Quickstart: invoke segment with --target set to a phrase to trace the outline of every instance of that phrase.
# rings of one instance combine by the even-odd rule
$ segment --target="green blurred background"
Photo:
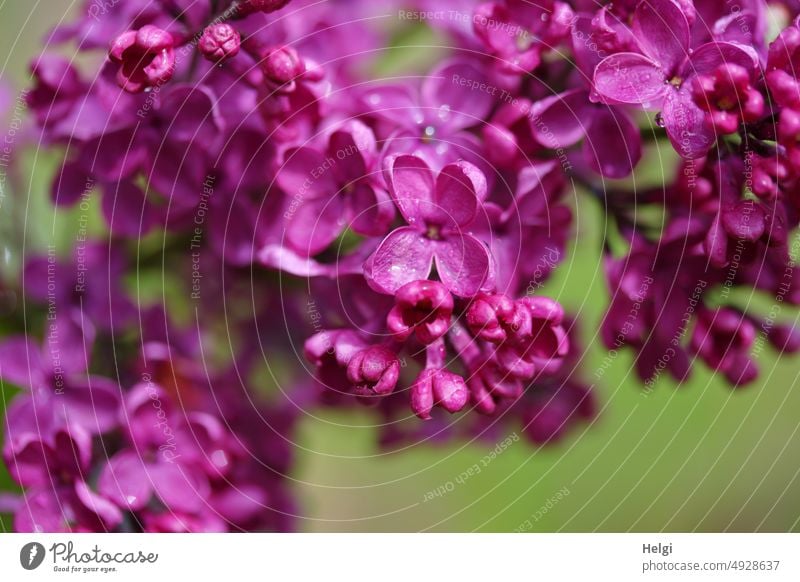
[[[322,411],[301,423],[296,471],[293,475],[303,517],[299,522],[302,531],[574,531],[800,531],[800,389],[798,385],[799,359],[784,358],[780,361],[767,350],[757,360],[762,371],[760,382],[735,393],[699,364],[690,382],[680,388],[663,379],[649,395],[631,375],[632,357],[623,351],[597,382],[602,414],[592,426],[582,426],[565,441],[548,449],[535,449],[522,440],[515,442],[478,474],[458,483],[457,477],[481,459],[493,445],[470,443],[445,446],[422,446],[396,453],[383,453],[375,447],[376,433],[369,414]],[[575,201],[579,254],[571,253],[546,291],[581,316],[584,338],[590,346],[584,364],[586,377],[591,381],[607,353],[594,337],[608,299],[599,268],[604,221],[599,204],[580,194]],[[66,14],[73,4],[66,0],[0,1],[0,76],[17,90],[27,85],[26,65],[42,46],[43,35]],[[38,228],[48,235],[55,216],[46,204],[46,191],[54,166],[53,154],[33,155],[26,165],[32,175],[30,194],[16,191],[13,203],[2,205],[2,242],[11,252],[6,269],[18,264],[19,216],[29,202],[27,240],[36,245]],[[388,69],[418,59],[412,52],[402,50]],[[426,502],[426,494],[441,487],[453,490]],[[0,470],[0,489],[14,489],[4,470]],[[665,164],[656,158],[644,166],[651,173]],[[413,31],[402,42],[426,38],[423,32]],[[9,528],[8,518],[1,523],[4,530]]]

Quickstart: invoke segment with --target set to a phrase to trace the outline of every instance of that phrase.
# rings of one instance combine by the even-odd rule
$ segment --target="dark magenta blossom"
[[[541,63],[542,53],[552,50],[569,36],[570,24],[575,16],[568,3],[551,0],[533,3],[522,0],[501,0],[481,4],[475,8],[472,19],[474,32],[488,51],[499,59],[499,66],[504,72],[512,74],[521,74],[535,69]]]
[[[351,120],[339,126],[329,134],[324,150],[307,147],[293,148],[286,151],[275,181],[292,198],[284,215],[286,222],[286,243],[297,252],[312,257],[325,249],[347,228],[361,235],[376,236],[385,233],[395,215],[392,203],[380,181],[377,171],[378,153],[374,135],[368,127],[359,121]]]
[[[123,412],[130,448],[124,449],[109,459],[99,478],[98,487],[100,492],[121,507],[131,510],[140,510],[146,507],[154,494],[168,507],[180,512],[202,512],[211,489],[209,479],[218,474],[223,474],[230,470],[232,461],[228,436],[217,419],[205,413],[186,413],[177,411],[168,396],[159,385],[145,383],[134,387],[127,395]]]
[[[392,197],[407,225],[391,232],[383,241],[365,266],[365,274],[370,285],[379,292],[393,294],[405,284],[428,277],[434,264],[439,278],[449,292],[462,297],[469,297],[492,284],[493,274],[492,258],[487,247],[466,230],[476,217],[486,193],[486,181],[480,170],[465,161],[446,165],[436,177],[430,167],[419,157],[400,154],[386,159],[385,174]]]
[[[127,0],[119,3],[84,0],[73,18],[49,37],[76,57],[76,66],[49,50],[32,61],[32,90],[16,104],[0,94],[15,146],[4,161],[12,194],[24,191],[25,147],[54,148],[61,159],[52,182],[53,204],[81,210],[75,247],[40,256],[12,237],[8,245],[25,266],[22,276],[0,282],[4,337],[0,342],[0,379],[21,390],[6,407],[3,458],[23,495],[0,496],[0,511],[12,510],[18,531],[285,531],[299,514],[291,482],[298,418],[307,408],[371,404],[382,445],[466,438],[498,443],[514,431],[536,444],[551,444],[597,414],[597,392],[579,379],[584,354],[576,324],[542,288],[574,249],[580,254],[593,239],[572,218],[589,204],[600,212],[609,300],[599,333],[608,350],[631,349],[638,375],[649,389],[662,375],[683,382],[700,361],[736,387],[756,380],[762,338],[781,353],[800,351],[797,326],[728,300],[759,290],[784,309],[800,304],[800,271],[789,243],[800,219],[800,39],[797,2],[770,2],[770,23],[791,22],[767,48],[764,0],[540,0],[414,0],[298,0],[286,9],[287,0]],[[387,47],[428,26],[446,34],[447,57],[436,63],[383,59]],[[657,154],[661,132],[648,126],[639,106],[652,110],[682,159],[660,184],[648,169],[624,182],[646,153]],[[97,194],[103,224],[83,226]],[[424,11],[383,25],[401,7]],[[25,102],[37,126],[22,126]],[[433,414],[435,406],[461,415]],[[300,345],[309,365],[297,361]]]
[[[109,56],[112,61],[119,64],[119,69],[117,75],[117,81],[124,90],[132,93],[136,93],[155,86],[160,86],[172,78],[175,68],[175,40],[169,32],[151,25],[146,25],[140,29],[127,31],[114,40],[110,49]]]
[[[517,332],[523,324],[523,319],[526,315],[524,310],[505,294],[481,294],[474,299],[467,310],[466,317],[467,323],[472,333],[481,339],[494,343],[501,343]]]
[[[90,361],[94,335],[94,331],[88,323],[81,325],[79,314],[67,312],[57,316],[49,322],[41,347],[28,336],[13,336],[0,343],[0,379],[30,391],[18,396],[9,408],[17,419],[36,419],[45,427],[74,423],[93,434],[107,431],[118,423],[117,411],[120,389],[116,383],[101,376],[87,375],[86,371]]]
[[[78,313],[100,331],[113,331],[114,326],[121,327],[129,324],[134,314],[134,307],[124,290],[123,281],[127,266],[122,249],[117,246],[87,240],[76,245],[70,260],[57,259],[51,256],[32,256],[26,263],[23,270],[23,283],[30,298],[43,304],[53,301],[59,310]]]
[[[453,162],[463,158],[481,167],[485,164],[481,157],[474,155],[480,147],[474,136],[464,130],[481,124],[491,110],[494,93],[499,93],[499,89],[492,84],[476,62],[462,59],[453,59],[444,62],[429,73],[423,80],[419,88],[409,84],[370,86],[363,94],[364,107],[385,125],[384,132],[390,140],[386,147],[387,153],[406,153],[419,155],[433,164]]]
[[[35,82],[35,87],[27,94],[27,102],[37,117],[38,122],[43,126],[50,126],[61,121],[70,114],[75,106],[81,99],[87,89],[74,66],[68,61],[60,56],[50,55],[44,55],[31,65],[31,73]]]
[[[641,158],[641,140],[639,130],[632,116],[619,107],[613,107],[602,104],[595,104],[590,101],[588,90],[574,89],[535,103],[531,111],[531,125],[533,133],[539,143],[552,149],[567,148],[583,139],[583,155],[589,166],[604,177],[616,179],[628,176]]]
[[[635,12],[632,26],[641,49],[636,52],[621,52],[608,56],[599,63],[594,73],[594,88],[601,98],[610,103],[639,104],[649,109],[660,108],[667,133],[673,145],[680,155],[690,159],[702,156],[714,145],[717,135],[705,122],[705,116],[692,100],[691,89],[694,76],[711,74],[722,64],[735,64],[750,72],[758,65],[758,57],[752,48],[732,42],[712,41],[696,48],[692,47],[689,23],[681,7],[676,0],[649,0],[640,2]]]
[[[87,483],[90,476],[91,450],[91,436],[77,424],[62,427],[44,436],[32,431],[26,434],[24,444],[19,443],[12,454],[6,447],[4,456],[13,478],[28,489],[14,516],[14,528],[20,532],[110,531],[119,525],[122,520],[122,512],[110,500],[91,490]]]

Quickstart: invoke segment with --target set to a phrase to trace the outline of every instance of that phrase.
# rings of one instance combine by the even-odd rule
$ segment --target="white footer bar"
[[[3,580],[112,580],[116,581],[171,580],[170,576],[194,576],[193,580],[219,580],[223,582],[246,580],[380,582],[434,580],[539,581],[569,581],[582,579],[624,581],[633,580],[717,580],[800,581],[800,534],[188,534],[6,534],[0,536],[0,570]]]

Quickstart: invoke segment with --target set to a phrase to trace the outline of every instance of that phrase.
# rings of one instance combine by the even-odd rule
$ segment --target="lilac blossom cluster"
[[[737,387],[758,377],[755,350],[762,337],[782,352],[800,349],[795,328],[734,305],[731,288],[765,291],[781,305],[800,303],[790,240],[798,221],[800,164],[800,27],[794,2],[691,0],[394,1],[390,0],[126,0],[100,13],[92,2],[49,38],[74,48],[74,60],[49,50],[32,62],[28,104],[40,130],[36,142],[63,155],[52,183],[52,204],[65,209],[97,196],[107,236],[79,243],[69,257],[28,256],[19,283],[30,312],[0,345],[0,379],[23,390],[8,405],[3,458],[24,493],[12,503],[17,530],[199,531],[291,529],[294,510],[287,486],[293,427],[304,406],[367,404],[383,417],[381,444],[454,435],[480,436],[510,425],[538,444],[550,443],[596,415],[596,395],[576,374],[582,356],[575,320],[541,289],[565,257],[573,228],[573,206],[599,202],[625,249],[606,244],[604,270],[611,298],[600,332],[609,349],[631,347],[642,382],[653,383],[664,370],[681,382],[698,358]],[[377,80],[366,72],[390,45],[394,26],[431,26],[449,53],[426,74]],[[195,318],[189,326],[178,324],[167,301],[145,306],[123,282],[149,268],[177,276]],[[667,146],[681,160],[659,188],[634,189],[630,184],[647,149]],[[261,397],[259,364],[264,359],[297,362],[281,381],[280,403]],[[141,242],[156,237],[161,246],[155,256],[142,256]],[[785,27],[769,39],[768,16]]]

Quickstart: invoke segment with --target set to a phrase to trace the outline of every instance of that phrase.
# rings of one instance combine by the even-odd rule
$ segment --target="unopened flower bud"
[[[239,52],[241,43],[241,37],[238,31],[230,25],[226,23],[219,23],[207,27],[203,32],[198,44],[198,48],[205,58],[213,62],[217,62],[229,58],[233,57]]]
[[[175,67],[174,38],[169,32],[151,25],[146,25],[136,31],[132,30],[126,31],[113,41],[109,54],[110,60],[121,65],[117,74],[117,82],[125,90],[132,93],[140,92],[147,88],[161,85],[169,81],[173,76]]]
[[[399,341],[407,339],[414,331],[420,342],[428,345],[446,333],[449,327],[454,304],[452,296],[443,284],[434,281],[420,280],[406,284],[397,291],[395,295],[396,304],[387,317],[387,327]]]
[[[440,406],[449,412],[454,413],[459,411],[466,405],[468,397],[468,390],[463,378],[459,375],[440,369],[425,369],[419,375],[416,381],[411,388],[411,408],[417,416],[424,420],[431,419],[430,412],[434,406]]]
[[[277,85],[283,85],[292,82],[305,71],[305,65],[296,50],[288,46],[283,46],[272,49],[268,54],[262,66],[262,69],[267,79]]]
[[[469,306],[466,316],[469,328],[477,337],[493,343],[499,343],[507,339],[509,333],[514,325],[514,319],[516,308],[513,300],[503,294],[481,294]]]
[[[385,395],[391,393],[396,386],[400,373],[400,363],[395,353],[383,346],[371,346],[356,353],[350,361],[347,368],[347,376],[349,381],[354,384],[356,393],[363,396],[378,395]]]

